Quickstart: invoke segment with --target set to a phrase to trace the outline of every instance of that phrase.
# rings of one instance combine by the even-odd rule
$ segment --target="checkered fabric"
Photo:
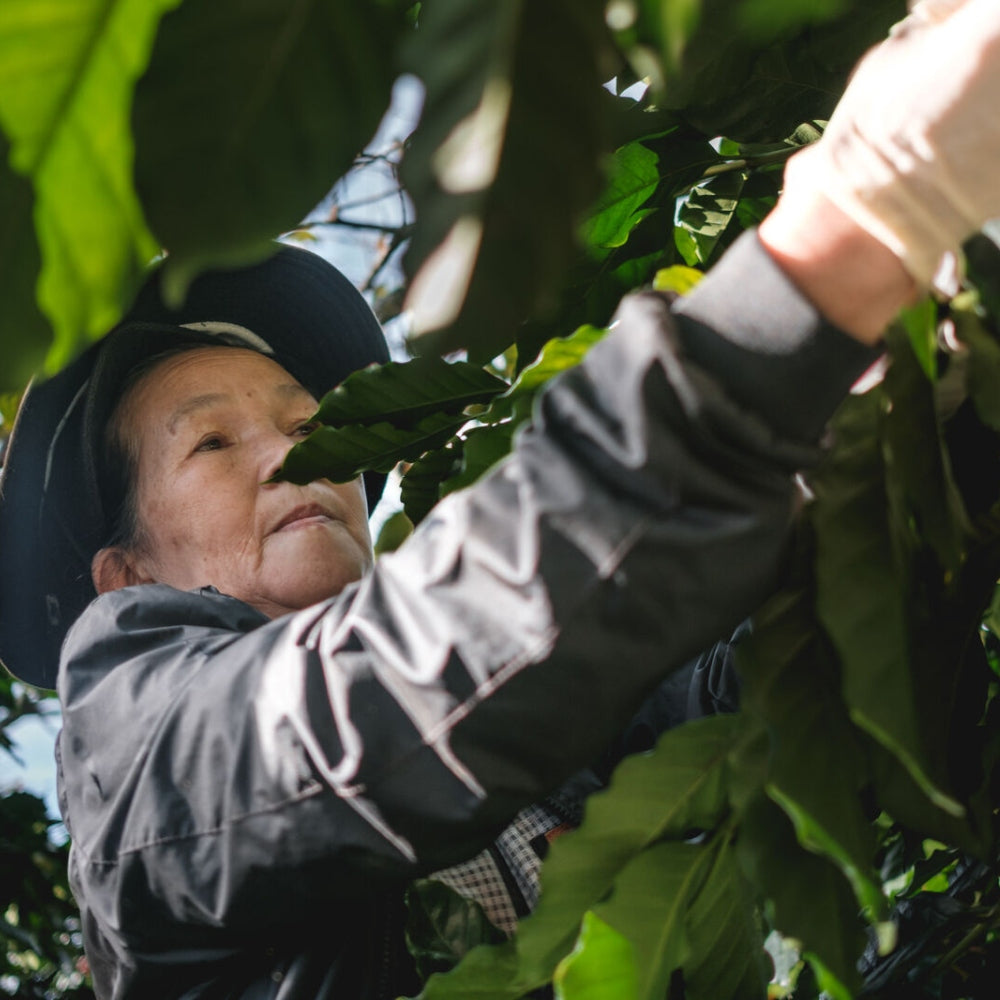
[[[563,818],[543,805],[532,805],[523,810],[490,847],[468,861],[434,873],[431,877],[444,883],[465,897],[478,903],[493,924],[509,935],[515,930],[518,920],[530,913],[537,903],[539,891],[539,871],[549,837],[566,824]]]

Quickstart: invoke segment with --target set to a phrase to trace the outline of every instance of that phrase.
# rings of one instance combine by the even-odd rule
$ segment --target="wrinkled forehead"
[[[310,413],[318,406],[313,395],[276,361],[251,349],[225,346],[188,345],[150,359],[132,374],[123,390],[117,410],[118,418],[135,429],[141,439],[144,429],[162,428],[173,434],[190,418],[225,406],[278,405],[302,410],[304,416]]]

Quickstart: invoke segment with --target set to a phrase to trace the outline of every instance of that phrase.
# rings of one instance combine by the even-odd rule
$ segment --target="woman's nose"
[[[275,427],[268,430],[263,438],[261,461],[262,481],[267,481],[271,479],[280,471],[286,455],[292,446],[301,438],[296,435],[287,434],[279,428]]]

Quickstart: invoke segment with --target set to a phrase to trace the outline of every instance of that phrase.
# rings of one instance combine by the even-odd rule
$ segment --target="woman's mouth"
[[[316,504],[300,505],[288,512],[278,523],[274,531],[276,532],[299,529],[331,522],[332,518],[323,508]]]

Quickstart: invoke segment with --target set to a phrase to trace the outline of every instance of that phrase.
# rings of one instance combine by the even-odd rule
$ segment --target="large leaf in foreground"
[[[615,893],[609,901],[595,908],[598,916],[628,938],[635,950],[639,982],[637,997],[641,1000],[661,1000],[666,996],[672,973],[688,960],[691,952],[687,926],[688,912],[693,899],[707,879],[715,863],[718,845],[706,846],[664,841],[651,847],[632,860],[616,882]]]
[[[926,743],[928,734],[921,718],[910,669],[904,582],[898,574],[887,509],[888,503],[878,427],[885,396],[879,387],[862,396],[848,397],[831,424],[838,445],[810,481],[817,497],[811,513],[817,536],[817,606],[819,617],[838,650],[843,672],[843,692],[853,721],[869,731],[901,759],[927,793],[942,807],[958,813],[962,809],[941,787],[940,761],[928,757]]]
[[[29,181],[12,172],[7,163],[8,145],[0,132],[0,300],[3,304],[0,314],[0,353],[4,361],[0,369],[0,391],[16,391],[24,386],[32,374],[40,368],[51,339],[51,328],[37,306],[35,289],[41,265],[39,250],[32,223],[33,195]]]
[[[767,967],[756,909],[757,901],[739,866],[731,843],[719,844],[718,854],[705,884],[693,900],[686,921],[690,953],[683,965],[686,1000],[717,1000],[723,996],[732,1000],[762,1000],[766,993]]]
[[[858,795],[867,780],[866,763],[841,696],[835,654],[815,619],[809,590],[789,590],[776,595],[754,617],[754,632],[737,647],[737,658],[745,684],[744,697],[747,707],[764,721],[770,734],[771,752],[767,790],[793,820],[799,840],[805,847],[828,854],[851,880],[860,903],[877,916],[884,916],[885,901],[871,861],[875,848],[875,837]]]
[[[584,918],[579,939],[573,951],[557,968],[553,981],[556,1000],[620,1000],[636,996],[638,988],[638,974],[633,947],[626,937],[615,930],[592,912],[588,912]]]
[[[828,991],[839,1000],[851,996],[859,982],[857,964],[866,943],[855,897],[845,877],[830,861],[804,849],[798,844],[791,822],[779,807],[762,795],[751,800],[745,812],[737,844],[737,852],[744,871],[763,897],[768,901],[772,925],[783,934],[801,942],[804,951],[819,963],[821,976],[833,977],[826,984]]]
[[[726,806],[725,772],[729,753],[743,731],[743,720],[733,716],[718,716],[688,724],[665,734],[651,755],[626,759],[615,773],[610,790],[590,797],[585,820],[580,829],[556,839],[542,870],[542,893],[535,912],[520,923],[515,940],[499,948],[477,948],[450,974],[433,978],[422,996],[426,1000],[465,996],[514,998],[549,981],[558,963],[573,947],[583,915],[606,895],[619,876],[644,849],[661,837],[680,837],[692,829],[713,828]],[[667,899],[649,904],[659,907],[671,905]],[[482,991],[488,981],[496,992]]]
[[[422,353],[442,353],[467,346],[473,359],[487,361],[513,342],[520,323],[552,302],[571,259],[579,218],[600,189],[600,158],[611,144],[607,107],[613,100],[601,87],[616,69],[604,19],[604,4],[596,0],[521,0],[476,5],[460,0],[439,0],[423,6],[405,68],[419,75],[426,87],[425,113],[404,162],[404,178],[420,220],[405,262],[412,279],[408,299]]]
[[[128,119],[134,82],[144,69],[159,17],[180,0],[77,0],[73,3],[45,4],[32,0],[5,0],[0,6],[0,123],[10,142],[12,168],[32,181],[35,193],[34,216],[42,262],[38,299],[54,330],[55,340],[49,361],[52,368],[65,363],[88,339],[102,334],[117,320],[142,268],[158,250],[147,228],[131,180],[133,148]],[[174,76],[184,76],[183,60],[173,66]]]
[[[147,73],[137,89],[135,107],[136,183],[153,230],[170,252],[175,284],[182,285],[188,271],[209,261],[238,260],[262,253],[275,234],[294,227],[320,200],[373,135],[388,104],[393,78],[392,57],[395,25],[386,17],[387,6],[374,0],[299,0],[285,4],[266,0],[212,0],[206,3],[186,3],[163,21]]]

